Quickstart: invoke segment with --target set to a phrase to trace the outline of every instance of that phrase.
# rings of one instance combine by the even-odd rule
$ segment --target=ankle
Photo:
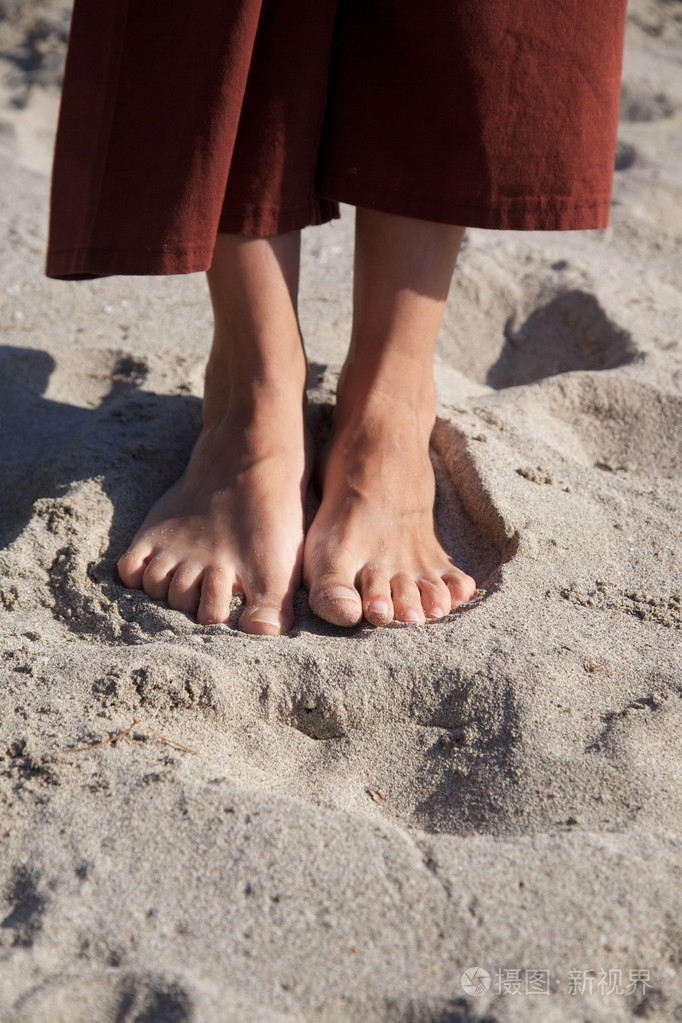
[[[212,425],[219,419],[237,417],[242,419],[269,407],[273,414],[278,410],[298,406],[303,407],[308,373],[307,361],[299,338],[293,343],[282,340],[282,344],[273,344],[268,352],[253,339],[245,340],[238,344],[226,342],[216,336],[205,372],[203,422],[205,427]]]
[[[346,366],[340,377],[334,420],[336,429],[357,428],[361,423],[367,430],[382,433],[387,429],[392,435],[415,431],[429,438],[435,422],[436,404],[436,393],[433,374],[418,365],[412,373],[406,366],[388,367],[383,367],[375,373],[358,372],[357,367]]]

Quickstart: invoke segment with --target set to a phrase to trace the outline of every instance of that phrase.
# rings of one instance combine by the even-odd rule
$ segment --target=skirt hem
[[[181,275],[208,270],[212,261],[213,249],[154,250],[150,249],[120,249],[85,246],[59,250],[48,249],[45,274],[49,278],[63,280],[85,280],[116,275],[133,276],[152,276]]]
[[[320,193],[307,206],[294,210],[279,211],[273,207],[250,206],[241,214],[222,215],[218,231],[249,237],[269,237],[325,223],[340,217],[339,203],[435,222],[484,229],[531,231],[556,231],[602,229],[608,227],[611,204],[610,197],[588,202],[572,202],[562,198],[550,199],[508,200],[486,206],[463,202],[436,203],[430,198],[379,189],[339,175],[326,175],[320,187]],[[144,276],[183,275],[207,270],[211,265],[213,249],[116,249],[83,246],[64,250],[50,249],[47,256],[46,277],[63,280],[81,280],[116,275]]]
[[[608,227],[611,205],[611,195],[585,201],[572,200],[566,197],[537,197],[525,199],[503,199],[485,204],[468,201],[436,201],[430,197],[376,187],[357,179],[326,172],[319,185],[318,192],[339,202],[401,216],[466,227],[501,230],[540,231],[555,231],[601,229]]]

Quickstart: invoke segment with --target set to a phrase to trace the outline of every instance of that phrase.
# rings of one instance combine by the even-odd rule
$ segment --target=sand
[[[301,593],[294,633],[278,640],[246,637],[228,625],[204,628],[116,582],[114,563],[150,504],[181,470],[196,430],[211,321],[204,278],[115,279],[65,285],[42,278],[49,172],[68,10],[57,2],[0,3],[0,327],[0,1020],[4,1023],[300,1023],[307,1022],[550,1023],[682,1020],[680,532],[682,138],[681,5],[675,0],[631,3],[612,223],[607,231],[565,234],[469,232],[453,284],[438,356],[439,420],[433,443],[439,485],[438,522],[453,554],[481,585],[480,599],[438,626],[340,630],[313,618]],[[347,208],[340,223],[306,231],[302,307],[311,371],[314,430],[324,433],[349,331],[353,217]]]

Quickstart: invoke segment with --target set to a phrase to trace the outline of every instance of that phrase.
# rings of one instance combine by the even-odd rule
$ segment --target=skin
[[[322,496],[319,510],[304,539],[304,499],[314,461],[304,421],[306,364],[297,317],[300,232],[260,239],[219,234],[208,279],[216,328],[206,373],[202,430],[183,476],[152,509],[117,566],[123,583],[209,624],[228,621],[232,595],[243,594],[246,603],[238,625],[246,633],[278,635],[293,627],[293,596],[304,578],[313,612],[335,625],[352,626],[364,617],[373,624],[436,620],[473,596],[476,582],[456,567],[436,536],[433,518],[435,483],[428,448],[436,411],[433,365],[436,339],[464,229],[359,209],[357,215],[352,338],[339,384],[332,437],[318,464]]]

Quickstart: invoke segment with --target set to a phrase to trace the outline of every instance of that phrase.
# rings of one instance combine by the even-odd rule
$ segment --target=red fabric
[[[487,228],[578,229],[607,226],[610,205],[626,0],[561,0],[430,0],[417,8],[412,0],[140,0],[75,0],[54,166],[47,274],[56,277],[185,273],[208,268],[218,230],[259,236],[279,233],[332,219],[343,202],[434,221]]]

